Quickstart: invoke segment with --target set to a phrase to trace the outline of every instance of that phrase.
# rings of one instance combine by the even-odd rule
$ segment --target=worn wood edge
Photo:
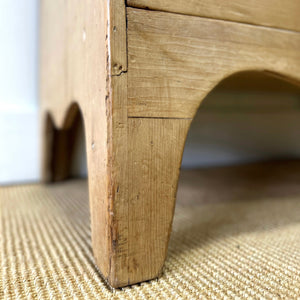
[[[44,182],[51,182],[50,168],[49,147],[53,140],[53,130],[65,130],[72,127],[72,120],[76,114],[73,110],[75,104],[83,117],[87,155],[90,159],[88,166],[99,163],[92,149],[94,138],[99,139],[99,133],[94,136],[92,123],[96,121],[95,125],[100,124],[97,119],[102,118],[106,128],[99,128],[95,131],[104,130],[106,138],[105,161],[105,178],[101,178],[100,186],[105,187],[103,203],[98,203],[100,199],[90,197],[99,188],[91,186],[96,184],[99,175],[95,169],[89,170],[89,176],[95,175],[92,185],[89,183],[90,204],[91,218],[93,214],[92,207],[102,213],[92,221],[92,241],[94,256],[102,277],[108,282],[111,287],[120,287],[119,281],[114,277],[120,274],[114,274],[116,266],[115,259],[116,255],[115,242],[115,226],[116,222],[113,216],[115,208],[114,191],[116,185],[114,177],[117,171],[114,167],[115,151],[113,135],[115,134],[113,122],[119,117],[115,114],[117,103],[114,91],[113,82],[123,82],[123,78],[127,71],[127,47],[125,1],[120,0],[97,1],[93,14],[101,22],[102,29],[97,32],[98,36],[90,36],[86,37],[85,28],[82,34],[83,41],[89,38],[100,39],[103,46],[98,53],[92,52],[92,55],[100,55],[105,58],[105,64],[99,66],[103,75],[99,84],[101,88],[100,93],[101,99],[97,98],[95,102],[88,98],[86,103],[80,95],[74,95],[69,92],[67,70],[65,70],[61,80],[63,89],[59,95],[55,93],[47,94],[50,87],[47,76],[42,77],[43,95],[48,100],[42,100],[40,107],[41,133],[44,137],[41,142],[42,153],[48,154],[42,160],[42,166],[41,171]],[[63,53],[63,68],[69,68],[67,59],[68,51],[68,34],[72,34],[72,28],[69,23],[73,21],[73,13],[81,7],[85,7],[83,3],[74,4],[70,2],[61,1],[60,11],[64,11],[56,18],[55,11],[57,7],[49,1],[44,0],[40,6],[41,15],[48,13],[46,9],[50,8],[50,15],[46,17],[46,21],[42,20],[39,35],[43,35],[43,39],[40,38],[40,42],[48,40],[44,33],[52,33],[51,21],[59,21],[54,34],[56,38],[58,27],[62,31],[65,50],[57,54]],[[48,73],[48,57],[39,55],[41,69],[45,64]],[[95,222],[102,223],[101,227],[105,232],[104,236],[98,232]],[[99,110],[93,110],[101,104],[105,109],[104,114],[99,115]],[[56,107],[51,102],[53,96],[59,96],[60,101],[55,101]],[[93,44],[89,44],[85,51],[89,51]],[[127,83],[121,86],[127,91]],[[77,96],[81,97],[80,101],[74,100]],[[54,60],[56,60],[57,53],[54,53]],[[82,18],[86,17],[83,12]],[[46,51],[47,56],[51,54]],[[43,69],[44,74],[48,75]]]
[[[291,23],[291,25],[276,25],[272,22],[268,21],[256,21],[254,15],[255,17],[255,7],[248,9],[248,16],[243,9],[240,13],[234,11],[235,4],[230,1],[224,1],[223,5],[228,5],[228,7],[222,7],[222,11],[220,14],[220,4],[216,1],[209,1],[208,8],[204,9],[202,3],[202,10],[197,10],[192,3],[193,1],[189,2],[185,2],[180,0],[170,1],[164,1],[156,0],[152,1],[146,0],[126,0],[126,6],[140,9],[174,13],[178,14],[202,17],[247,24],[259,26],[263,26],[272,28],[288,30],[293,31],[300,32],[300,20],[297,24]],[[292,12],[295,14],[294,18],[298,17],[296,16],[297,8]],[[244,6],[249,6],[250,4],[248,1]],[[298,9],[298,15],[300,12],[300,3]],[[282,12],[279,12],[279,18],[282,14]],[[200,4],[200,0],[198,3],[195,4]],[[238,7],[238,4],[235,5]],[[185,4],[181,4],[181,2]],[[212,2],[216,2],[215,4]]]
[[[109,103],[107,108],[108,114],[108,160],[109,168],[108,172],[109,182],[108,203],[109,241],[109,251],[110,255],[109,262],[109,270],[106,279],[110,286],[114,288],[118,288],[133,284],[127,279],[128,267],[128,251],[121,246],[126,244],[128,233],[126,230],[127,226],[128,204],[128,192],[126,183],[127,179],[126,173],[127,155],[127,55],[127,31],[126,6],[124,0],[110,0],[108,27],[108,51],[109,73],[107,79],[107,103]]]
[[[106,91],[105,101],[106,105],[107,129],[107,202],[106,212],[108,245],[108,267],[106,273],[100,272],[101,276],[105,279],[106,283],[112,288],[120,288],[129,284],[124,278],[122,271],[127,269],[127,261],[120,266],[120,260],[118,254],[119,250],[118,248],[120,225],[118,208],[123,208],[124,200],[120,199],[122,196],[126,198],[126,194],[119,192],[119,181],[124,180],[123,154],[122,150],[118,151],[120,146],[124,146],[127,151],[127,146],[126,142],[127,138],[127,106],[123,107],[123,101],[127,102],[127,41],[126,18],[126,8],[124,0],[107,0],[108,12],[107,18],[106,49],[107,64]],[[120,119],[124,126],[118,126]],[[119,140],[121,139],[123,143],[120,145]],[[98,255],[95,255],[96,261]],[[101,263],[97,262],[98,266]],[[127,259],[125,254],[125,260]]]

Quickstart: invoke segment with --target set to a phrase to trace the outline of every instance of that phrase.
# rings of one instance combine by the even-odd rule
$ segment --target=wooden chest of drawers
[[[128,0],[126,4],[123,0],[89,0],[85,1],[41,0],[41,117],[43,144],[43,176],[45,181],[61,180],[68,177],[72,144],[72,125],[80,113],[84,121],[88,167],[93,251],[101,273],[113,287],[120,287],[158,277],[162,270],[167,251],[173,216],[178,178],[185,141],[191,122],[202,100],[219,82],[233,74],[244,71],[261,71],[300,84],[300,0],[284,1],[276,0],[246,1],[196,0],[190,1]]]

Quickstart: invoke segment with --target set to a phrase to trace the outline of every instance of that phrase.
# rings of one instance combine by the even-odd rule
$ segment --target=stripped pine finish
[[[247,70],[256,70],[279,74],[291,80],[300,80],[299,68],[300,54],[300,34],[293,32],[289,32],[234,23],[227,24],[223,21],[158,12],[152,12],[136,9],[128,8],[128,62],[129,66],[128,77],[128,116],[187,118],[193,117],[202,99],[223,79],[235,73]]]
[[[188,15],[199,16],[214,19],[226,20],[231,21],[278,28],[287,29],[295,31],[300,31],[300,20],[299,16],[300,10],[300,0],[294,0],[285,1],[279,0],[253,0],[249,1],[241,0],[228,1],[220,0],[192,0],[188,1],[182,0],[127,0],[127,4],[130,6],[139,8],[169,12]]]
[[[83,116],[87,151],[93,251],[98,266],[104,278],[114,287],[120,287],[158,277],[161,273],[166,255],[171,228],[182,155],[190,124],[202,100],[220,81],[232,74],[243,71],[265,71],[295,83],[300,83],[300,35],[295,32],[184,15],[125,7],[124,1],[118,0],[107,1],[93,0],[85,1],[41,0],[41,116],[43,143],[43,179],[48,182],[65,179],[69,176],[70,154],[73,142],[72,128],[79,114]],[[297,7],[297,2],[292,2],[283,9],[291,9],[289,21],[271,7],[265,22],[258,19],[254,23],[279,27],[298,30],[299,24],[290,5]],[[189,5],[183,11],[175,0],[173,12],[188,13]],[[131,1],[127,4],[142,7],[146,1]],[[240,18],[239,22],[247,22],[247,18]],[[153,1],[153,7],[159,2]],[[167,5],[168,1],[161,2]]]

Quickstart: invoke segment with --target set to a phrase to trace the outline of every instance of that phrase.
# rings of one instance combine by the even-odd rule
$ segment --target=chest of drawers
[[[155,278],[161,273],[166,255],[172,223],[180,165],[186,137],[192,120],[202,100],[222,80],[233,74],[245,71],[261,71],[300,84],[300,0],[282,1],[278,0],[244,1],[196,0],[190,1],[128,0],[126,4],[123,0],[91,0],[85,1],[41,0],[41,90],[41,111],[43,167],[43,177],[45,181],[56,181],[68,178],[72,145],[72,126],[80,114],[84,121],[88,170],[93,252],[101,273],[113,287],[120,287]]]

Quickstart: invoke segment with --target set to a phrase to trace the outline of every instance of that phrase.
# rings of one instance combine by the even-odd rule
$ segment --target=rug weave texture
[[[1,220],[1,264],[0,299],[7,299],[300,299],[300,187],[299,177],[282,166],[274,170],[269,168],[269,178],[256,166],[232,172],[220,171],[184,172],[181,178],[172,233],[163,275],[160,279],[116,290],[112,290],[105,284],[96,268],[92,255],[87,184],[85,180],[75,180],[49,185],[23,185],[0,188]],[[264,179],[263,183],[258,179],[261,175]]]

